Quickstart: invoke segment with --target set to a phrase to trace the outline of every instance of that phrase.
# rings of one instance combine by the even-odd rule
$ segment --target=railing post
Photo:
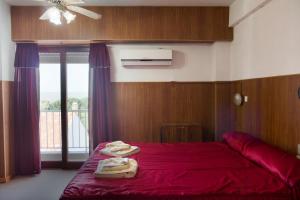
[[[52,152],[55,151],[61,151],[62,145],[61,140],[56,140],[56,136],[60,137],[56,130],[60,130],[61,126],[61,111],[57,110],[41,110],[40,130],[41,137],[47,140],[43,142],[41,139],[41,149]],[[70,131],[72,140],[71,145],[67,147],[72,153],[72,149],[78,150],[83,153],[88,153],[89,148],[88,139],[88,121],[87,117],[88,117],[86,109],[69,111],[68,110],[67,114],[71,114],[72,118],[71,117],[72,122],[69,121],[71,124],[72,131]],[[74,124],[74,114],[76,115],[77,112],[78,118],[77,124]],[[75,131],[77,131],[79,140],[75,143]],[[52,142],[49,146],[49,141],[52,136]],[[49,128],[53,128],[50,135]],[[84,128],[85,132],[82,132],[81,128]],[[84,138],[81,137],[81,134],[84,134]],[[78,130],[74,129],[74,127],[78,127]],[[47,116],[51,113],[51,117]],[[84,141],[80,140],[84,139]],[[81,114],[83,117],[82,119]]]

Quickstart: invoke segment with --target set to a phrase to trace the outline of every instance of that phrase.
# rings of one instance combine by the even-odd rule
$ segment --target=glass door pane
[[[88,158],[89,148],[88,123],[88,86],[89,74],[88,53],[67,53],[67,102],[68,124],[68,161],[84,161]]]
[[[40,143],[41,157],[42,161],[62,161],[62,153],[61,130],[61,100],[60,65],[60,55],[57,53],[41,53],[40,56],[40,120]]]

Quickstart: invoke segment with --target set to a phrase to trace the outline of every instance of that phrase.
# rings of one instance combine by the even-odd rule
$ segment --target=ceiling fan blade
[[[79,4],[83,4],[86,2],[83,0],[61,0],[64,5]],[[34,0],[32,1],[42,2],[46,2],[55,4],[54,0]]]
[[[32,1],[37,2],[38,5],[48,5],[49,3],[49,1],[47,0],[34,0]]]
[[[102,16],[99,14],[94,12],[81,7],[69,5],[68,7],[67,5],[67,9],[72,10],[70,11],[76,12],[78,13],[86,16],[96,20],[100,19]]]
[[[38,3],[38,5],[49,5],[50,4],[55,5],[52,1],[48,0],[32,0]]]
[[[71,5],[74,4],[72,5],[77,4],[82,4],[86,2],[83,0],[64,0],[65,4],[67,5]]]

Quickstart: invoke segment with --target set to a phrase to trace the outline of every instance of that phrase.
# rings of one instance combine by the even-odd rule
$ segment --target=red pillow
[[[248,134],[241,132],[228,132],[223,134],[223,138],[227,143],[230,147],[237,151],[241,153],[243,153],[244,150],[248,145],[257,140],[258,139],[256,139]]]
[[[229,146],[238,151],[245,157],[255,162],[264,167],[274,174],[280,177],[284,181],[292,187],[300,184],[300,160],[296,159],[296,157],[285,152],[279,149],[265,143],[247,134],[243,133],[235,132],[225,133],[223,136],[224,140],[228,143]]]
[[[300,161],[296,157],[281,150],[265,143],[261,141],[256,142],[251,144],[244,149],[243,155],[248,158],[256,162],[266,168],[270,171],[278,176],[292,187],[293,187],[300,182]]]

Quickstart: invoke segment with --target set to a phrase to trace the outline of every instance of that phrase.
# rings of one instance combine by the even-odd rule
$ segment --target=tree
[[[88,108],[88,98],[80,98],[82,99],[76,98],[68,98],[67,103],[67,109],[71,111],[72,110],[73,110],[74,103],[76,103],[78,107],[78,110],[87,110]],[[56,100],[51,102],[48,100],[42,100],[40,106],[40,110],[50,110],[54,111],[62,109],[61,108],[61,102],[60,100]],[[77,110],[76,108],[75,110]]]
[[[58,99],[57,101],[51,102],[49,106],[49,110],[60,110],[61,108],[61,103]]]

